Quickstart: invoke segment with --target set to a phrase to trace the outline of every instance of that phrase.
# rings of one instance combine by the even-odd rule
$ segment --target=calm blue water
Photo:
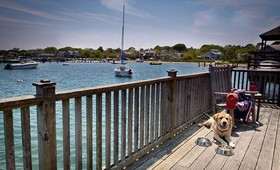
[[[0,98],[12,97],[16,96],[25,95],[30,95],[35,94],[35,87],[31,85],[33,82],[38,81],[45,79],[51,80],[53,82],[57,83],[56,88],[57,91],[104,85],[120,83],[140,80],[144,80],[153,78],[166,77],[167,75],[167,70],[173,69],[177,70],[179,75],[201,72],[205,72],[209,69],[202,67],[198,67],[198,64],[192,63],[164,63],[161,65],[150,65],[147,62],[141,63],[132,62],[127,64],[128,67],[132,67],[134,72],[133,76],[130,78],[119,77],[115,77],[113,69],[118,66],[116,64],[104,63],[72,63],[68,66],[63,66],[62,63],[40,63],[38,69],[14,70],[7,70],[3,69],[4,65],[0,63],[0,78],[1,76],[0,85],[1,90],[0,93]]]
[[[181,75],[208,71],[208,68],[200,67],[194,63],[164,63],[161,65],[150,65],[146,62],[142,63],[135,63],[133,62],[126,65],[133,68],[134,73],[131,78],[119,77],[115,77],[113,69],[118,66],[110,63],[72,63],[68,66],[63,66],[62,63],[40,63],[38,69],[16,70],[3,70],[4,65],[0,63],[0,98],[13,97],[25,95],[31,95],[35,94],[35,88],[32,83],[43,79],[47,79],[57,83],[56,88],[57,91],[105,85],[149,79],[154,78],[167,77],[167,70],[174,69],[178,71],[178,75]],[[16,157],[16,165],[17,169],[23,169],[22,162],[21,122],[20,111],[18,110],[14,110],[13,118],[14,122],[15,149]],[[33,169],[39,169],[38,164],[37,124],[36,107],[30,107],[30,117],[32,149],[32,159]],[[57,155],[59,169],[63,168],[63,158],[62,151],[63,147],[61,102],[57,102],[56,107],[57,121],[56,125],[57,131]],[[75,168],[75,116],[73,104],[74,100],[70,100],[70,129],[71,135],[70,139],[71,147],[71,167]],[[3,120],[3,113],[0,111],[0,169],[6,169],[4,141]],[[86,164],[86,138],[85,134],[86,124],[86,117],[84,113],[82,116],[82,126],[83,132],[82,136],[83,150],[83,167],[85,170]],[[95,152],[93,155],[93,160],[95,160]],[[93,147],[95,147],[95,142],[93,142]],[[83,112],[85,109],[83,104]],[[103,117],[102,120],[106,120]]]

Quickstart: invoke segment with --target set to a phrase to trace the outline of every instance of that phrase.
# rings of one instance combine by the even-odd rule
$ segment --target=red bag
[[[234,109],[236,106],[238,99],[238,95],[235,93],[228,93],[227,95],[226,106],[228,110]]]

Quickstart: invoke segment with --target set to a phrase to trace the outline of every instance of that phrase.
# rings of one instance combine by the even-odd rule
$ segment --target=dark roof
[[[277,27],[269,31],[259,35],[262,40],[280,40],[280,26]]]

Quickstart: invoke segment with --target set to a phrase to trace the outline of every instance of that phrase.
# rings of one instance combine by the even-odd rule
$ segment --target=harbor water
[[[171,69],[178,71],[177,75],[182,75],[209,71],[207,67],[198,67],[198,64],[194,63],[164,63],[161,65],[151,65],[147,62],[140,63],[134,62],[130,62],[125,66],[133,68],[133,76],[129,78],[127,77],[116,77],[113,70],[119,65],[108,63],[70,63],[66,66],[61,63],[40,63],[38,69],[14,70],[3,70],[4,64],[0,64],[0,75],[1,79],[0,84],[0,99],[4,98],[35,94],[35,87],[31,85],[34,82],[46,79],[56,83],[56,91],[67,90],[71,90],[81,88],[91,87],[143,80],[158,78],[167,76],[167,71]],[[21,121],[20,110],[16,109],[13,113],[14,135],[16,167],[18,169],[23,169],[21,127]],[[36,107],[31,107],[30,110],[31,138],[32,159],[33,169],[39,169],[38,160],[37,126]],[[63,147],[62,124],[62,114],[61,103],[57,103],[56,115],[57,139],[57,151],[58,169],[63,168],[63,157],[62,153]],[[75,135],[72,135],[75,131],[74,119],[75,117],[71,103],[74,103],[74,100],[70,100],[70,131],[71,135],[70,139],[71,147],[71,167],[75,168]],[[3,119],[3,112],[0,112],[0,169],[6,169],[5,150]],[[82,116],[83,144],[83,161],[86,161],[86,139],[84,131],[86,130],[86,117],[84,113]],[[86,168],[86,162],[83,162],[83,167]]]

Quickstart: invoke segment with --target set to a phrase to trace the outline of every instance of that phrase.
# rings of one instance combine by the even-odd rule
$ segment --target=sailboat
[[[123,5],[123,16],[122,31],[122,37],[121,52],[121,66],[118,66],[120,67],[114,69],[115,73],[115,76],[124,77],[131,77],[133,73],[133,70],[132,69],[125,66],[124,59],[124,54],[123,50],[124,42],[124,17],[125,9],[125,5]]]

